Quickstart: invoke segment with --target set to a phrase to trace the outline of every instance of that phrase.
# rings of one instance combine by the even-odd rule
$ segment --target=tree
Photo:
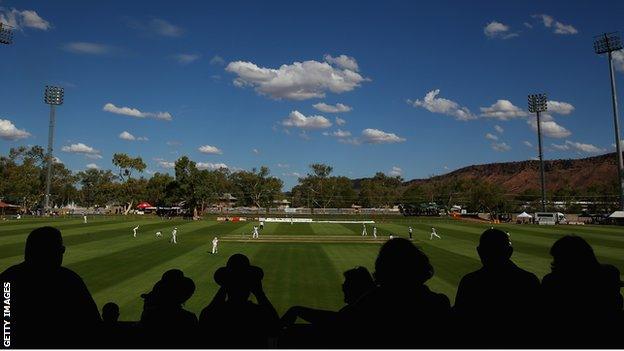
[[[377,172],[373,178],[367,179],[361,181],[361,187],[359,195],[360,205],[367,207],[388,207],[393,205],[398,200],[400,193],[400,188],[403,181],[400,176],[390,177],[381,172]]]
[[[268,167],[262,166],[259,170],[255,168],[250,171],[241,171],[233,173],[230,178],[235,189],[235,193],[241,201],[243,205],[252,205],[261,208],[268,208],[281,192],[283,181],[275,177],[270,176],[270,171]]]
[[[199,200],[196,190],[198,187],[199,179],[198,174],[199,172],[194,161],[191,161],[187,156],[183,156],[175,162],[175,187],[178,198],[182,200],[186,208],[195,213]]]
[[[175,179],[171,176],[169,174],[156,172],[147,182],[145,192],[145,199],[150,203],[157,206],[170,205],[174,200],[174,185]]]
[[[142,172],[146,169],[146,165],[143,161],[141,157],[131,157],[124,153],[115,153],[113,156],[112,162],[118,169],[118,176],[123,185],[119,187],[119,193],[118,191],[119,198],[125,205],[124,214],[127,214],[130,210],[135,200],[139,199],[142,194],[144,189],[140,189],[139,186],[145,186],[144,182],[138,182],[131,179],[132,171]]]
[[[103,206],[114,200],[116,191],[116,185],[114,181],[116,176],[109,170],[88,169],[77,174],[77,178],[81,186],[79,193],[81,199],[80,203],[84,206],[90,207],[95,206]]]

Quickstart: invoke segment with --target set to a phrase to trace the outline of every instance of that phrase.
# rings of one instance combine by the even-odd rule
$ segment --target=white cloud
[[[389,174],[392,176],[401,176],[402,174],[402,169],[400,167],[394,166],[393,165],[392,169]]]
[[[219,55],[214,55],[210,61],[210,64],[213,65],[223,65],[225,64],[225,60],[221,57]]]
[[[170,146],[180,146],[182,143],[178,141],[172,140],[168,141],[165,143]]]
[[[150,140],[146,137],[136,137],[132,134],[126,131],[124,131],[118,135],[119,138],[123,140],[132,141],[147,141]]]
[[[528,28],[531,29],[533,28],[533,25],[527,22],[524,22],[523,25]]]
[[[496,141],[499,139],[498,136],[495,135],[490,133],[486,133],[485,138],[489,140]]]
[[[110,46],[102,44],[89,42],[69,42],[64,45],[63,48],[66,51],[78,54],[99,55],[103,55],[111,53],[114,49]]]
[[[168,161],[162,160],[157,160],[158,164],[161,168],[170,169],[174,168],[175,166],[175,162]]]
[[[118,137],[123,140],[132,141],[136,140],[135,136],[130,133],[126,131],[122,131],[124,132],[120,133]]]
[[[508,100],[499,99],[493,104],[489,107],[480,107],[482,117],[490,118],[494,118],[499,120],[506,121],[511,119],[520,117],[524,117],[528,115],[528,113],[518,107],[514,105]]]
[[[100,169],[100,168],[97,164],[93,163],[90,163],[86,165],[86,168],[89,169]]]
[[[338,103],[334,105],[329,105],[325,103],[318,103],[313,105],[314,108],[322,112],[329,113],[341,113],[348,112],[352,111],[352,107],[345,105],[341,103]]]
[[[257,155],[258,154],[260,154],[260,151],[258,149],[254,148],[253,147],[252,152]]]
[[[484,33],[487,37],[492,38],[508,39],[514,37],[518,36],[518,33],[510,33],[510,27],[500,22],[492,21],[484,27]]]
[[[338,94],[353,90],[369,79],[365,78],[356,71],[333,66],[328,63],[310,60],[302,62],[295,62],[289,65],[284,64],[277,69],[260,67],[251,62],[237,61],[231,62],[226,66],[225,70],[237,75],[233,82],[235,86],[240,87],[249,86],[254,87],[257,92],[275,99],[283,99],[302,100],[314,98],[325,98],[327,91]]]
[[[61,150],[64,152],[81,154],[89,158],[96,159],[101,159],[100,151],[97,150],[83,143],[76,143],[69,145],[63,146]]]
[[[493,143],[491,146],[493,150],[500,152],[505,152],[510,150],[511,148],[507,143],[503,142],[499,143]]]
[[[566,140],[564,144],[551,144],[553,148],[563,151],[571,150],[580,153],[591,154],[595,154],[607,151],[594,145]]]
[[[229,168],[229,166],[224,163],[218,163],[202,162],[198,162],[197,161],[196,166],[199,170],[206,170],[204,169],[213,170],[218,170],[224,168]]]
[[[524,142],[523,140],[523,144],[528,147],[531,148],[533,147],[533,144],[530,142],[525,140]]]
[[[617,71],[624,72],[624,50],[620,50],[612,53],[612,55],[614,66]]]
[[[337,138],[346,138],[351,136],[351,132],[347,131],[344,131],[340,129],[337,130],[332,132],[324,132],[323,135],[336,137]]]
[[[573,34],[577,34],[578,30],[574,27],[572,25],[568,25],[555,20],[552,16],[544,14],[537,14],[531,16],[541,20],[543,25],[547,28],[552,28],[554,23],[554,33],[564,35]]]
[[[189,54],[181,53],[173,56],[174,59],[179,63],[185,65],[185,64],[189,64],[197,60],[202,56],[198,54]]]
[[[471,120],[477,118],[469,110],[468,108],[464,107],[453,101],[443,98],[437,98],[440,92],[438,88],[427,93],[422,101],[418,99],[414,101],[408,99],[407,103],[415,107],[422,107],[433,113],[438,113],[452,116],[459,120]]]
[[[7,140],[17,140],[27,138],[32,135],[24,129],[18,129],[10,120],[4,119],[0,119],[0,138]]]
[[[0,22],[9,25],[18,30],[22,30],[24,28],[31,28],[46,31],[52,27],[50,23],[39,16],[37,12],[33,10],[18,10],[14,8],[10,10],[6,9],[0,7]]]
[[[307,117],[298,111],[294,110],[289,115],[286,119],[282,120],[281,124],[286,127],[294,127],[304,129],[320,129],[332,127],[332,123],[326,118],[322,116],[318,115],[311,116]]]
[[[560,114],[563,115],[567,115],[573,112],[575,108],[574,106],[569,103],[565,102],[552,101],[548,101],[547,104],[547,111],[550,113]]]
[[[495,125],[494,128],[496,131],[497,132],[500,134],[501,134],[505,131],[504,130],[501,126],[497,125]]]
[[[333,65],[338,67],[356,72],[360,71],[357,61],[352,57],[342,54],[336,57],[332,57],[330,54],[324,55],[324,60],[329,63]]]
[[[406,141],[406,139],[398,136],[396,134],[392,133],[385,132],[381,130],[368,128],[362,131],[361,141],[364,143],[374,144],[389,143],[398,143]]]
[[[168,112],[143,112],[135,108],[125,107],[118,107],[111,103],[106,103],[103,108],[103,112],[104,111],[116,114],[124,115],[139,118],[150,118],[169,121],[172,120],[172,115]]]
[[[183,29],[164,20],[156,18],[153,18],[149,23],[150,28],[156,33],[162,36],[171,37],[179,37],[184,33]]]
[[[338,117],[336,117],[335,120],[336,125],[341,126],[345,125],[346,124],[346,120]]]
[[[279,168],[288,168],[291,166],[287,164],[277,163],[276,167],[277,166]]]
[[[203,145],[198,148],[198,151],[202,153],[209,154],[222,154],[222,150],[217,147],[210,145]]]
[[[573,134],[569,130],[562,126],[558,124],[553,120],[546,119],[541,121],[541,130],[542,134],[548,137],[557,138],[565,138]],[[527,120],[527,122],[533,131],[537,132],[537,125],[536,118],[532,117]]]

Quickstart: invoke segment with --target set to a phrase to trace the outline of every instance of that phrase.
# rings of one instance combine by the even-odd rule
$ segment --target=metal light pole
[[[44,209],[46,213],[49,213],[50,207],[49,203],[50,199],[50,193],[52,172],[53,154],[53,143],[56,105],[62,105],[64,96],[64,90],[62,87],[46,86],[45,90],[44,99],[45,103],[50,105],[49,133],[48,137],[47,162],[47,171],[46,188]]]
[[[611,87],[614,124],[616,142],[615,140],[617,158],[620,190],[620,204],[619,209],[624,211],[624,164],[621,147],[617,99],[614,71],[612,61],[612,51],[622,50],[622,43],[619,35],[616,31],[611,33],[605,33],[599,36],[595,37],[594,49],[597,54],[601,54],[608,53],[608,58]]]
[[[13,34],[12,27],[7,25],[8,24],[0,23],[0,44],[10,45],[13,41]]]
[[[540,162],[541,184],[541,195],[542,211],[545,212],[546,211],[545,188],[545,170],[543,157],[542,140],[541,127],[540,112],[543,112],[547,110],[547,98],[545,94],[532,94],[528,96],[528,108],[530,113],[536,113],[537,124],[538,142],[539,158]]]

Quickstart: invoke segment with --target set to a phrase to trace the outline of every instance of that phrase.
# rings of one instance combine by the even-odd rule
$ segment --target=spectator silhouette
[[[182,271],[177,269],[171,269],[163,274],[161,278],[149,293],[140,295],[144,300],[144,307],[139,324],[143,340],[143,345],[149,347],[165,347],[169,346],[184,347],[195,346],[198,320],[195,314],[184,309],[183,305],[193,294],[195,290],[195,285],[192,279],[185,277]]]
[[[327,346],[322,344],[328,332],[337,319],[339,312],[311,308],[300,306],[293,306],[281,318],[282,326],[286,329],[280,341],[280,348],[284,344],[302,345],[311,346]],[[344,302],[348,305],[354,303],[367,293],[374,289],[375,285],[374,281],[368,270],[364,267],[359,266],[344,272],[345,279],[342,285],[342,289],[344,296]],[[295,326],[296,318],[300,318],[312,324],[305,326]],[[345,306],[340,311],[344,310]]]
[[[620,282],[618,269],[610,265],[601,265],[598,261],[591,246],[582,237],[567,235],[556,241],[551,248],[550,253],[553,258],[551,265],[551,272],[543,278],[541,288],[543,308],[545,313],[545,321],[553,332],[547,337],[559,347],[592,347],[622,345],[621,332],[622,296],[619,288]]]
[[[118,320],[120,314],[118,305],[112,302],[108,302],[110,303],[105,304],[102,309],[102,317],[104,324],[115,324],[119,321]]]
[[[264,293],[262,286],[262,279],[264,274],[261,268],[251,265],[248,258],[241,254],[234,254],[228,260],[226,266],[218,269],[214,275],[215,281],[220,287],[210,304],[202,310],[200,317],[200,332],[206,335],[202,341],[202,346],[207,347],[232,348],[265,348],[269,346],[269,340],[277,335],[279,319],[276,311]],[[252,292],[258,303],[252,303],[249,299]]]
[[[90,346],[101,322],[99,311],[91,295],[83,281],[75,272],[61,266],[65,249],[60,231],[52,227],[40,227],[31,232],[26,241],[24,262],[10,267],[0,274],[0,279],[5,285],[10,283],[10,317],[6,318],[11,324],[11,347],[24,348],[50,348]]]
[[[459,284],[455,301],[454,309],[457,319],[457,331],[464,334],[460,345],[484,347],[501,346],[499,347],[527,346],[531,341],[526,335],[530,335],[531,327],[537,318],[535,314],[537,310],[540,282],[534,274],[520,268],[511,261],[513,249],[509,236],[503,231],[496,229],[488,229],[482,233],[477,250],[482,264],[481,268],[464,276]],[[515,338],[518,328],[529,331],[523,338]]]
[[[340,312],[338,320],[342,328],[336,328],[340,334],[333,337],[337,345],[351,347],[410,347],[408,348],[436,345],[440,343],[438,336],[448,323],[450,312],[450,301],[445,295],[432,292],[424,283],[433,276],[434,271],[427,256],[408,239],[396,238],[388,241],[382,246],[375,263],[375,278],[377,287],[354,303],[349,305]],[[373,328],[375,332],[368,332]],[[347,344],[340,344],[339,340]]]

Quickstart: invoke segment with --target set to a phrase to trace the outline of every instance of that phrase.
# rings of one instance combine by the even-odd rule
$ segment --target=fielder
[[[215,237],[214,238],[212,241],[212,254],[214,254],[218,253],[218,248],[217,250],[218,243],[218,239],[219,238]]]
[[[137,226],[133,228],[133,237],[135,237],[136,239],[137,233],[138,228],[139,230],[139,225],[137,225]]]
[[[440,239],[442,238],[436,233],[435,227],[434,229],[433,227],[431,228],[432,230],[430,237],[430,240],[432,240],[434,236]]]
[[[83,216],[84,224],[87,224],[87,216],[85,215]]]
[[[365,224],[363,223],[362,237],[363,236],[367,236],[367,230]]]
[[[16,217],[17,220],[20,220],[21,218],[21,214],[18,213]]]
[[[162,235],[161,231],[157,231],[156,233],[156,237],[158,238],[163,236]]]
[[[377,238],[377,229],[375,225],[373,228],[373,234],[374,238]]]
[[[171,243],[176,244],[177,244],[177,227],[175,227],[172,231],[172,232],[171,235],[172,233]]]
[[[261,231],[264,227],[264,221],[260,221],[259,228]]]
[[[413,230],[414,229],[410,226],[409,225],[408,230],[410,240],[412,240]]]
[[[290,223],[292,226],[293,222],[293,217],[291,217],[290,219]]]
[[[258,226],[257,228],[257,226],[253,226],[253,229],[252,238],[259,238]]]

